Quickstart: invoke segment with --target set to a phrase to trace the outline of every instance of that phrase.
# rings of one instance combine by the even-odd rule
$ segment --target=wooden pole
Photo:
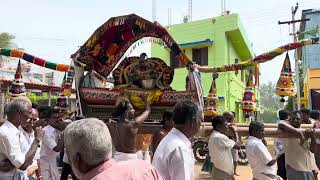
[[[49,90],[48,95],[48,106],[51,107],[51,90]]]
[[[264,123],[264,127],[267,128],[277,128],[278,126],[278,124],[274,123]],[[301,128],[314,128],[314,125],[312,124],[301,124]],[[249,124],[241,123],[236,123],[235,125],[238,127],[249,127]],[[212,124],[208,122],[204,122],[203,124],[202,122],[202,125],[211,127],[212,125]]]
[[[163,126],[158,123],[143,123],[143,124],[139,126],[139,133],[144,134],[152,134],[158,131],[158,130]],[[277,128],[272,127],[268,127],[266,128],[265,129],[265,137],[282,138],[286,138],[291,137],[290,134],[287,133],[282,131]],[[201,136],[206,137],[210,135],[212,131],[212,127],[210,126],[202,125],[200,129],[199,136],[201,133]],[[240,137],[241,136],[249,136],[249,128],[247,127],[237,127],[237,129]],[[320,129],[316,129],[316,136],[319,137],[320,137]],[[305,130],[308,128],[301,128],[300,131],[305,132]],[[230,132],[227,133],[231,136],[232,136],[232,133]]]

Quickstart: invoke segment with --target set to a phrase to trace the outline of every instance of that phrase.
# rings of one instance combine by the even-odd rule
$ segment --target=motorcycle
[[[197,139],[193,139],[192,144],[193,151],[195,159],[199,162],[204,162],[206,158],[209,154],[208,143],[204,138],[195,138]],[[243,144],[242,143],[241,147],[238,152],[239,159],[238,162],[239,165],[247,165],[249,164],[248,161],[246,154],[245,145]]]
[[[199,162],[204,162],[204,161],[209,153],[208,146],[208,142],[203,139],[197,138],[199,139],[197,139],[193,142],[192,149],[193,147],[193,152],[195,159]]]

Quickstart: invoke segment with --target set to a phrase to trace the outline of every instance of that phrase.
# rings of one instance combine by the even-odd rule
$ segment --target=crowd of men
[[[15,180],[40,179],[49,180],[68,179],[71,173],[73,179],[88,180],[112,179],[116,180],[123,179],[134,179],[157,180],[167,179],[171,180],[194,179],[194,162],[190,139],[198,132],[201,124],[202,113],[196,104],[190,101],[184,101],[177,103],[173,111],[164,113],[162,123],[163,127],[155,133],[150,149],[153,153],[137,151],[136,145],[139,125],[145,121],[150,113],[150,108],[145,98],[141,98],[145,101],[145,111],[135,117],[135,111],[129,100],[123,100],[118,103],[113,115],[115,122],[111,122],[107,125],[102,121],[95,118],[80,119],[80,118],[71,120],[62,118],[60,110],[49,107],[34,107],[30,100],[26,98],[16,98],[8,103],[5,110],[6,119],[0,126],[0,180]],[[58,172],[57,157],[63,160],[62,172]],[[152,154],[153,160],[146,158]],[[60,158],[59,153],[65,154]]]
[[[168,111],[163,114],[162,128],[155,133],[150,148],[142,152],[136,148],[139,127],[148,117],[151,111],[146,98],[142,98],[145,103],[145,109],[139,116],[135,116],[135,111],[130,101],[124,99],[118,102],[113,115],[114,122],[107,123],[95,118],[80,118],[68,119],[62,118],[61,113],[56,109],[48,107],[36,107],[26,98],[16,98],[8,103],[5,110],[6,119],[0,127],[0,180],[18,180],[39,179],[50,180],[67,179],[72,174],[72,179],[89,180],[114,180],[126,179],[149,180],[194,180],[194,166],[195,162],[190,139],[199,132],[203,113],[196,103],[189,101],[178,102],[175,106],[173,112]],[[293,137],[278,140],[276,146],[279,151],[273,159],[264,142],[264,125],[256,120],[249,125],[249,137],[246,143],[246,149],[248,160],[251,166],[254,180],[288,179],[311,180],[315,179],[319,163],[319,154],[317,148],[318,140],[314,129],[309,129],[302,133],[299,128],[301,123],[309,123],[320,124],[320,111],[304,111],[289,113],[285,111],[279,111],[280,122],[278,128],[286,132]],[[235,170],[236,154],[241,145],[237,130],[234,124],[234,113],[226,112],[221,116],[217,116],[212,119],[213,130],[208,141],[210,159],[213,164],[211,177],[215,180],[234,180]],[[63,160],[62,172],[58,172],[57,157]],[[278,173],[275,167],[278,163]]]
[[[246,153],[252,172],[254,180],[276,180],[280,179],[297,180],[316,180],[320,165],[320,142],[317,137],[315,129],[319,127],[320,121],[320,112],[316,110],[311,111],[304,109],[300,111],[290,112],[283,110],[279,111],[279,119],[278,128],[287,134],[288,138],[280,138],[275,141],[276,155],[274,159],[267,147],[266,142],[264,139],[264,124],[260,122],[256,121],[251,122],[249,126],[249,137],[245,145]],[[213,180],[234,180],[235,171],[234,169],[234,159],[232,156],[232,150],[240,148],[241,144],[238,137],[237,129],[230,121],[230,112],[226,112],[221,116],[217,116],[212,119],[213,132],[210,136],[208,144],[210,157],[213,164],[212,173]],[[312,124],[313,128],[307,129],[303,132],[300,128],[301,124]],[[233,138],[228,137],[231,133]]]

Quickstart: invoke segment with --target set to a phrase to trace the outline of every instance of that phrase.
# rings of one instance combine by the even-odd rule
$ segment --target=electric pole
[[[297,90],[297,96],[296,100],[294,97],[294,102],[296,102],[297,106],[295,106],[295,103],[293,103],[293,109],[301,110],[300,109],[300,96],[301,98],[300,89],[300,78],[299,61],[297,55],[297,50],[296,48],[294,52],[295,64],[295,78]],[[292,24],[292,28],[293,42],[297,42],[297,35],[295,27],[295,23],[302,22],[310,20],[311,19],[305,19],[295,20],[295,15],[298,9],[299,4],[297,2],[295,7],[292,6],[291,8],[292,20],[290,21],[282,21],[284,22],[278,21],[278,23],[279,25],[284,24],[288,24],[288,25]]]
[[[156,10],[157,12],[156,0],[152,0],[152,21],[155,22],[157,17],[156,16],[156,12],[157,14]]]
[[[188,0],[188,11],[189,21],[192,21],[192,0]]]
[[[221,16],[227,15],[226,14],[226,0],[221,0]]]

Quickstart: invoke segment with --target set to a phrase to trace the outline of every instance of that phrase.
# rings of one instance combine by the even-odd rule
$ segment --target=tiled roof
[[[40,90],[44,91],[48,91],[50,90],[52,92],[59,92],[61,88],[57,86],[50,86],[45,84],[26,82],[24,83],[26,88],[27,89]],[[1,87],[6,87],[10,86],[13,80],[12,79],[10,80],[5,78],[1,78],[0,76],[0,81]]]

